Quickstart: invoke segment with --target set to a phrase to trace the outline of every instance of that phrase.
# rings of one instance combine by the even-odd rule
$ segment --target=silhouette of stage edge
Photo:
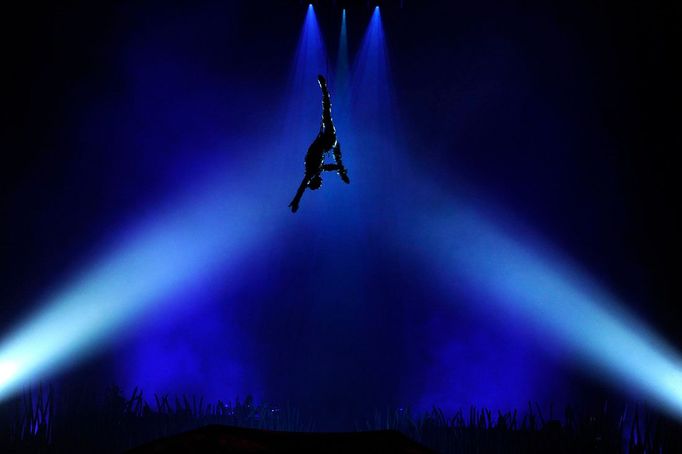
[[[132,454],[163,453],[181,452],[212,453],[312,453],[382,452],[419,454],[435,452],[409,439],[398,431],[388,430],[383,431],[324,433],[283,432],[215,425],[210,425],[177,435],[159,439],[142,445],[129,451]]]

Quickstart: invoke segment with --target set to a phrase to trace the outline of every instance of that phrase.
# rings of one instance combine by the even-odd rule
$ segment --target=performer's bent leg
[[[339,174],[345,183],[349,183],[350,182],[349,178],[347,174],[347,170],[342,163],[342,159],[340,143],[337,140],[336,144],[333,149],[333,154],[336,162],[339,168]]]
[[[318,81],[323,95],[322,104],[323,108],[322,115],[322,123],[321,127],[328,131],[333,131],[334,129],[331,114],[331,100],[327,85],[326,79],[322,75],[318,75]]]
[[[342,167],[337,164],[325,164],[322,166],[322,170],[327,171],[334,171],[342,169],[340,168]]]

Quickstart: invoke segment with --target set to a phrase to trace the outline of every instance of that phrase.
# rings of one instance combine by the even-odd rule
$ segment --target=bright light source
[[[17,372],[19,367],[18,367],[17,363],[5,360],[0,363],[0,385],[10,380]]]

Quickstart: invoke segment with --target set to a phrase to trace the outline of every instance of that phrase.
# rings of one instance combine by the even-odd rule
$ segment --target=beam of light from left
[[[169,309],[167,299],[189,287],[229,272],[249,250],[267,243],[281,223],[272,218],[289,214],[281,200],[272,198],[272,189],[288,187],[283,174],[272,169],[272,144],[251,144],[253,157],[259,154],[268,164],[249,168],[217,165],[215,172],[158,211],[153,212],[127,231],[90,267],[43,301],[38,310],[11,333],[0,339],[0,400],[5,399],[27,382],[44,377],[67,367],[89,353],[102,347],[151,312]],[[295,76],[313,72],[321,65],[323,50],[316,19],[311,6],[304,21],[294,69]],[[293,149],[296,139],[291,134],[277,145]],[[255,175],[268,175],[270,185],[266,188]],[[294,80],[292,96],[297,97],[300,93]],[[284,156],[277,155],[274,160],[280,162]],[[319,106],[314,116],[319,116]]]
[[[128,326],[154,309],[159,310],[167,298],[204,279],[208,279],[234,265],[244,252],[267,236],[269,222],[262,212],[252,209],[254,202],[237,191],[238,185],[227,183],[229,175],[223,175],[203,184],[201,189],[190,193],[156,213],[125,233],[103,257],[86,271],[48,298],[37,312],[0,343],[0,399],[5,398],[28,381],[56,372],[117,336]]]

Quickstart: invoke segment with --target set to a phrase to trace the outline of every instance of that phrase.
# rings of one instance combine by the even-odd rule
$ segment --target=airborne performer
[[[305,159],[305,175],[292,201],[289,206],[294,214],[298,209],[298,205],[307,186],[312,190],[316,190],[320,188],[322,184],[321,171],[337,171],[343,181],[346,183],[350,182],[347,171],[342,162],[341,150],[331,116],[331,102],[326,80],[322,75],[318,75],[318,82],[322,91],[323,96],[322,103],[323,108],[322,117],[322,121],[318,135],[308,149]],[[332,150],[336,164],[324,164],[324,157]]]

